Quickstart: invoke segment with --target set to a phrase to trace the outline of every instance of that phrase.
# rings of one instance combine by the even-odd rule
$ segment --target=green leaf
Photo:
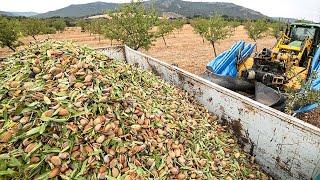
[[[27,105],[29,107],[34,107],[40,103],[38,101],[34,101],[36,102],[33,102]]]
[[[11,169],[8,169],[4,171],[0,171],[0,176],[7,175],[14,175],[16,172],[17,174],[17,172]]]
[[[76,179],[77,178],[84,174],[87,169],[88,165],[87,167],[87,163],[88,159],[86,159],[83,163],[81,167],[80,172],[76,175]]]
[[[38,127],[33,128],[26,132],[26,136],[30,136],[35,134],[40,133],[40,132],[43,127],[42,126],[38,126]]]
[[[45,131],[47,124],[48,123],[43,123],[40,127],[40,129],[39,134],[43,134],[44,130]]]
[[[51,104],[51,100],[46,96],[43,97],[43,98],[46,104],[50,105]]]
[[[5,160],[10,159],[10,155],[7,153],[5,154],[0,154],[0,160]]]
[[[20,161],[19,160],[15,158],[11,158],[9,162],[9,166],[18,167],[20,167],[22,165]]]

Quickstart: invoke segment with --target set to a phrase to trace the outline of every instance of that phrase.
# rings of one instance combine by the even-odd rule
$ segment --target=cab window
[[[293,41],[301,41],[305,40],[306,37],[308,37],[312,39],[313,39],[316,31],[316,29],[312,27],[297,27],[297,26],[292,28],[290,37],[291,37]]]

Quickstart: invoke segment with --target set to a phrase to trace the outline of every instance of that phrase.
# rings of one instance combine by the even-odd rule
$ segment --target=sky
[[[249,8],[260,12],[268,16],[273,17],[288,17],[293,18],[310,20],[320,22],[320,0],[189,0],[187,1],[210,2],[229,2]],[[130,2],[130,0],[48,0],[0,0],[0,11],[20,11],[27,12],[31,11],[41,13],[54,10],[65,7],[72,4],[81,4],[98,1],[111,2],[121,3],[126,2]]]

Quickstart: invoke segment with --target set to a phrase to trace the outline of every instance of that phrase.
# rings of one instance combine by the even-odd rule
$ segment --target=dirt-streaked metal
[[[320,129],[305,122],[259,103],[239,94],[222,87],[186,71],[131,49],[124,46],[121,52],[118,48],[112,48],[100,49],[110,57],[115,59],[124,61],[128,63],[153,72],[168,82],[182,88],[190,93],[211,112],[218,115],[223,119],[227,120],[245,150],[255,156],[257,161],[265,171],[277,179],[315,179],[320,173]]]

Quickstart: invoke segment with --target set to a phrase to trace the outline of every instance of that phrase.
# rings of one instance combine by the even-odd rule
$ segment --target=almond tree
[[[165,36],[171,33],[172,31],[173,33],[174,27],[168,20],[164,20],[160,21],[160,22],[158,26],[158,30],[157,32],[158,36],[162,38],[164,42],[164,43],[167,47],[166,39],[165,41]]]
[[[249,38],[253,40],[255,42],[259,39],[263,38],[264,37],[266,32],[268,31],[269,27],[266,21],[262,19],[260,19],[254,22],[252,21],[247,22],[245,26],[246,31],[247,30]],[[257,50],[257,45],[256,47],[256,52]]]
[[[88,22],[85,20],[82,19],[78,21],[77,20],[76,25],[79,27],[81,27],[81,32],[85,32],[86,31],[88,26]]]
[[[103,34],[104,30],[104,20],[98,19],[94,19],[96,20],[92,20],[90,23],[90,26],[89,31],[93,34],[94,34],[98,35],[98,39],[100,43],[101,38],[100,35]]]
[[[38,19],[31,18],[22,21],[22,29],[25,35],[33,37],[34,40],[38,40],[36,38],[36,36],[42,34],[45,29],[46,29],[45,24],[45,23]]]
[[[284,32],[286,27],[285,25],[286,24],[279,21],[275,21],[277,22],[274,22],[270,24],[271,30],[271,35],[277,39],[279,39]]]
[[[215,57],[217,56],[215,45],[217,41],[218,42],[222,40],[227,38],[230,34],[231,33],[228,27],[228,22],[227,22],[220,16],[216,15],[214,16],[213,16],[209,19],[204,27],[205,27],[205,30],[203,34],[204,38],[210,42],[213,48]]]
[[[114,36],[114,39],[136,50],[141,48],[148,49],[156,37],[156,33],[150,30],[156,25],[157,19],[156,11],[150,11],[145,9],[141,1],[136,2],[132,2],[129,4],[124,6],[118,11],[109,13],[110,19],[113,29],[109,28]]]
[[[203,44],[204,42],[204,34],[206,31],[208,24],[208,20],[202,19],[197,19],[193,21],[192,22],[191,24],[194,29],[195,32],[199,34],[202,38]]]
[[[185,23],[186,24],[187,23],[183,20],[174,20],[170,23],[173,25],[174,29],[175,30],[179,33],[183,27]]]
[[[113,44],[113,40],[117,39],[118,35],[118,33],[114,28],[113,30],[114,25],[112,23],[114,22],[110,20],[106,20],[104,23],[103,30],[104,31],[102,31],[105,38],[109,39],[111,44],[110,43],[111,47]]]
[[[60,32],[64,31],[64,30],[67,26],[65,21],[61,19],[58,19],[52,22],[52,28],[53,26],[56,30],[56,31]]]
[[[11,49],[12,51],[16,51],[16,47],[17,47],[22,43],[18,41],[19,35],[20,33],[18,29],[19,25],[19,22],[15,20],[9,20],[5,18],[1,17],[0,18],[0,45],[1,47],[5,47],[5,46]]]

